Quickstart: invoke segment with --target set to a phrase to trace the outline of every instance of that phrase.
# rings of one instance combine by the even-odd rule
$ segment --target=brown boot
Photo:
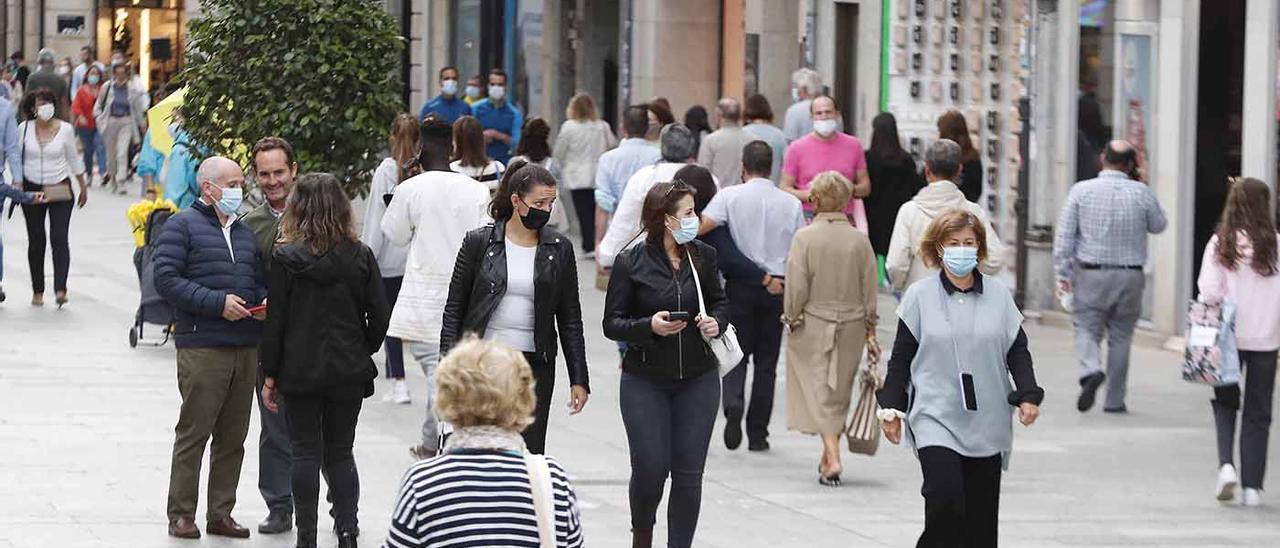
[[[652,548],[653,536],[653,531],[651,527],[647,529],[632,529],[633,537],[633,541],[632,548]]]

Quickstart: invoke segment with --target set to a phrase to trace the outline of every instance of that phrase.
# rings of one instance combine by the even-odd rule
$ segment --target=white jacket
[[[585,122],[574,120],[567,120],[561,126],[555,142],[553,155],[563,170],[562,184],[570,190],[594,189],[596,167],[600,156],[617,145],[617,140],[607,122],[599,120]]]
[[[382,220],[388,207],[384,199],[385,195],[394,193],[398,183],[399,171],[396,160],[392,158],[385,158],[375,171],[370,188],[361,239],[375,254],[382,278],[403,277],[409,249],[406,245],[396,245],[387,240],[382,230]]]
[[[399,183],[395,195],[381,222],[382,231],[392,244],[409,246],[403,283],[391,317],[388,335],[416,342],[438,343],[442,325],[442,317],[456,258],[465,234],[488,223],[489,192],[485,185],[461,174],[441,171],[428,171]]]
[[[1002,268],[1003,246],[982,207],[966,200],[963,194],[953,182],[943,180],[931,183],[919,191],[913,199],[900,207],[893,230],[886,262],[887,273],[894,289],[901,291],[937,270],[926,267],[917,254],[917,248],[922,237],[933,220],[944,211],[951,208],[965,209],[977,216],[984,224],[987,235],[987,259],[979,265],[979,270],[986,275],[996,275]]]
[[[640,222],[645,196],[655,184],[672,181],[676,172],[690,164],[664,162],[643,167],[629,179],[608,226],[607,230],[596,251],[597,260],[600,266],[611,268],[617,255],[631,244],[642,239],[636,237],[640,230]],[[721,182],[712,174],[713,179],[719,188]]]

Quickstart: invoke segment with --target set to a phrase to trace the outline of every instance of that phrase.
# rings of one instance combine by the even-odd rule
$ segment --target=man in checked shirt
[[[1126,413],[1125,396],[1131,342],[1135,326],[1140,316],[1145,279],[1143,269],[1147,259],[1147,235],[1163,232],[1168,222],[1152,190],[1142,182],[1131,179],[1127,174],[1136,172],[1137,158],[1133,145],[1123,140],[1109,142],[1102,154],[1103,169],[1096,178],[1079,182],[1071,189],[1057,226],[1054,244],[1054,263],[1060,289],[1073,293],[1072,309],[1076,350],[1080,363],[1080,382],[1082,390],[1077,403],[1079,412],[1086,412],[1093,406],[1098,388],[1106,381],[1107,390],[1104,412]],[[1101,368],[1101,342],[1105,332],[1108,345],[1106,372]]]

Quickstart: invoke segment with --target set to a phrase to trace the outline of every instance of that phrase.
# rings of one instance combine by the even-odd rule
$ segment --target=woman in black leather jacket
[[[669,505],[668,542],[671,547],[691,546],[700,508],[703,471],[720,398],[720,383],[717,361],[702,336],[718,336],[727,321],[728,306],[717,273],[717,254],[713,247],[696,240],[700,220],[694,212],[694,189],[678,179],[673,183],[657,183],[645,198],[641,221],[647,235],[644,242],[621,253],[615,261],[607,290],[603,328],[607,338],[626,343],[620,390],[620,405],[629,443],[632,471],[629,492],[634,547],[649,547],[652,543],[652,531],[668,474],[672,481]],[[690,259],[694,263],[709,311],[701,311]]]
[[[443,357],[467,332],[502,342],[523,352],[535,375],[537,400],[536,421],[522,432],[529,451],[540,454],[544,451],[550,402],[554,388],[557,328],[565,356],[571,388],[570,403],[571,414],[578,414],[588,402],[589,381],[575,257],[571,240],[546,226],[557,195],[557,181],[546,169],[517,159],[507,168],[489,211],[495,223],[467,233],[457,257],[444,311],[440,353]]]

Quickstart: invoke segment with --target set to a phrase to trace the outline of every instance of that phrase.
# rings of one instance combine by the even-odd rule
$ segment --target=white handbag
[[[739,344],[736,330],[732,324],[726,323],[722,328],[719,336],[710,339],[704,335],[703,339],[710,348],[717,359],[719,367],[719,372],[722,377],[734,370],[742,361],[745,355]],[[699,275],[691,255],[686,248],[687,255],[697,289],[700,312],[704,314],[709,314],[705,301]]]
[[[532,495],[534,500],[534,504],[540,542],[540,548],[556,548],[557,544],[555,527],[554,504],[554,496],[550,469],[544,456],[525,452],[524,458],[529,475]]]

